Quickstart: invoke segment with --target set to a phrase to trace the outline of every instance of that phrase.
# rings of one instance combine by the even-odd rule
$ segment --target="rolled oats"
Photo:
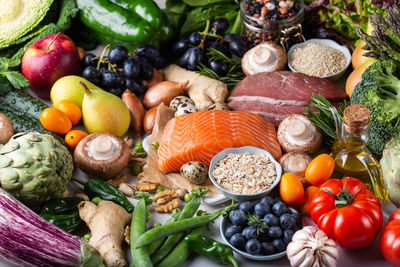
[[[269,160],[268,156],[261,154],[250,154],[247,152],[239,154],[231,153],[217,163],[213,171],[214,178],[221,187],[233,193],[252,194],[268,189],[272,185],[276,178],[276,173],[275,164]]]

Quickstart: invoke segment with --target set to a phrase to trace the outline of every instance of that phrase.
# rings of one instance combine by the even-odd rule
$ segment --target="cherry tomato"
[[[69,118],[62,112],[56,108],[52,107],[48,107],[50,108],[47,108],[41,113],[40,120],[41,123],[44,128],[52,132],[59,134],[65,134],[71,130],[72,126],[72,124]]]
[[[317,186],[315,186],[311,185],[305,189],[304,198],[300,206],[301,206],[301,210],[304,215],[309,215],[310,213],[310,206],[311,200],[313,195],[318,192],[320,188]]]
[[[283,201],[289,205],[293,205],[294,206],[299,204],[303,201],[304,195],[304,189],[302,184],[300,180],[295,174],[291,173],[286,173],[281,177],[280,186],[280,195]]]
[[[346,249],[356,249],[368,246],[379,232],[383,219],[380,202],[362,181],[351,177],[347,177],[341,180],[337,179],[331,179],[322,184],[319,191],[313,196],[310,205],[310,215],[313,220],[318,226],[322,230],[327,234],[329,238],[335,239],[340,246]]]
[[[393,213],[389,219],[388,223],[383,227],[380,239],[380,245],[381,251],[386,260],[395,266],[400,266],[400,208]]]
[[[305,173],[305,177],[308,182],[313,185],[320,185],[330,178],[334,170],[335,164],[335,162],[333,158],[327,154],[320,154],[320,155],[313,159],[308,166]]]
[[[88,135],[86,132],[79,130],[72,130],[65,135],[65,141],[68,146],[71,150],[74,150],[80,141]]]
[[[81,110],[77,104],[69,100],[62,100],[57,104],[56,108],[63,112],[71,121],[72,123],[72,125],[76,125],[80,121],[82,117],[82,113]]]

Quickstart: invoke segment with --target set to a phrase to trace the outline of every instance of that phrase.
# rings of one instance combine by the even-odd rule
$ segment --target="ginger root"
[[[89,228],[92,236],[89,241],[89,244],[99,251],[100,254],[105,265],[109,267],[119,267],[126,266],[125,254],[121,247],[124,236],[125,226],[129,224],[132,216],[123,208],[114,202],[102,200],[97,206],[89,201],[82,201],[78,206],[80,218],[85,221]]]
[[[164,71],[164,75],[166,80],[170,81],[179,82],[190,81],[186,89],[189,96],[193,101],[199,110],[204,110],[211,105],[215,103],[224,103],[228,95],[227,86],[222,82],[199,74],[195,72],[184,69],[176,65],[172,64],[167,67]]]

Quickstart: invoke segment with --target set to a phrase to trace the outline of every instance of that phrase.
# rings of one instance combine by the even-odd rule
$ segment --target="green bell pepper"
[[[53,224],[66,231],[70,233],[74,233],[77,228],[81,223],[82,222],[80,218],[78,210],[68,214],[40,214],[41,217]]]
[[[104,43],[110,43],[111,45],[120,44],[127,46],[129,50],[141,44],[152,44],[159,47],[161,43],[165,43],[169,41],[174,34],[173,27],[167,17],[154,1],[150,0],[77,0],[78,7],[80,10],[80,20],[88,27],[95,38]]]
[[[77,209],[77,206],[80,202],[85,201],[81,198],[75,197],[70,197],[68,198],[63,198],[49,201],[44,204],[41,209],[41,213],[48,214],[62,214],[69,213]]]

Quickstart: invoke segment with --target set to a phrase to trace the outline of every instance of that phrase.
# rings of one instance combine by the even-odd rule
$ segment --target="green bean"
[[[179,244],[171,251],[171,253],[158,264],[157,267],[178,267],[182,265],[185,261],[189,255],[191,251],[189,247],[185,241],[181,240]],[[190,235],[196,235],[203,234],[207,228],[207,224],[199,227],[192,230],[189,234]]]
[[[147,252],[146,248],[142,247],[138,248],[133,246],[134,241],[137,240],[139,236],[143,234],[146,230],[146,222],[147,212],[146,199],[142,197],[139,201],[134,210],[132,217],[130,236],[131,246],[132,263],[130,265],[131,267],[135,266],[136,267],[140,267],[153,266],[150,258]],[[157,229],[156,227],[152,229]]]
[[[168,254],[184,237],[185,233],[180,233],[169,236],[163,244],[151,257],[153,264],[156,264],[163,260]],[[200,190],[196,191],[191,195],[192,199],[183,209],[181,213],[178,218],[178,220],[181,220],[193,217],[198,209],[200,205],[203,192],[201,188]]]
[[[145,246],[157,240],[157,239],[166,237],[175,234],[187,231],[187,230],[195,228],[212,222],[221,215],[226,215],[233,208],[233,204],[227,207],[212,214],[195,217],[177,221],[166,224],[156,228],[151,229],[141,235],[136,241],[133,245],[137,248]]]

